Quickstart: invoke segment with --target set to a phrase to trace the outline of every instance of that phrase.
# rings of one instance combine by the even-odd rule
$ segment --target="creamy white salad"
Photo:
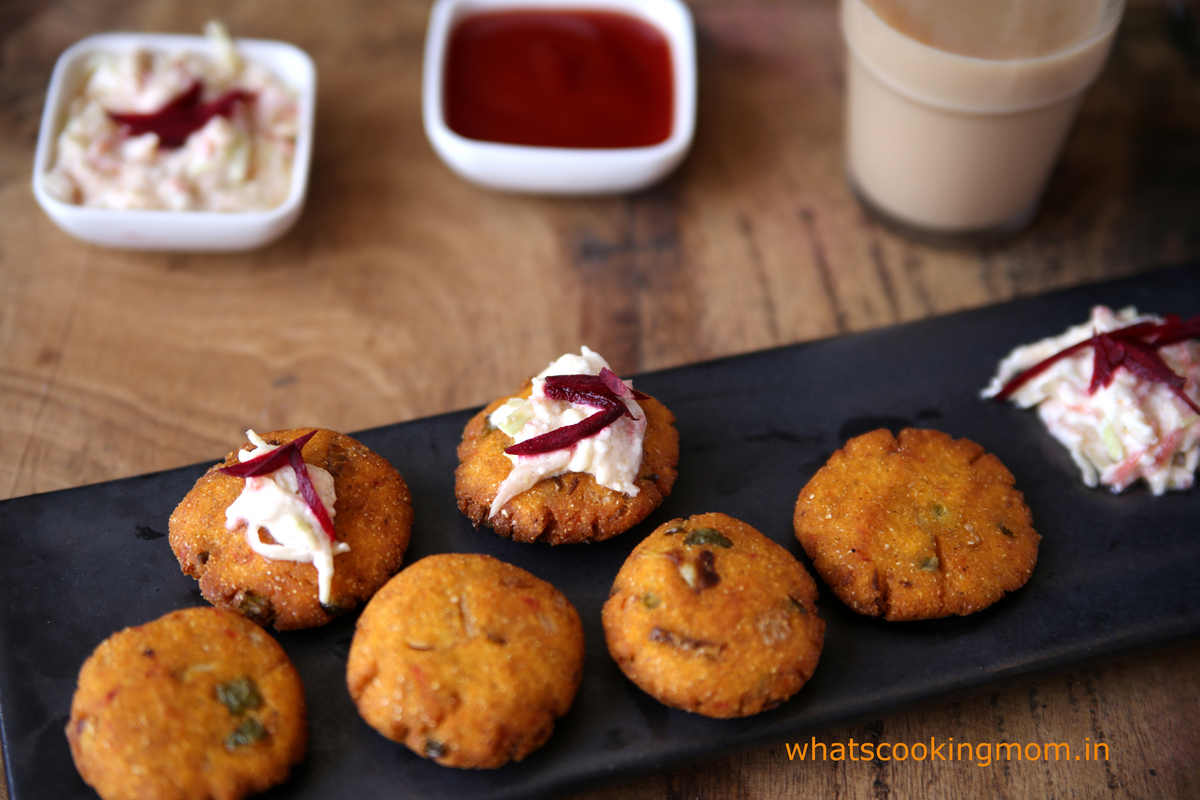
[[[222,25],[211,21],[204,30],[212,53],[137,51],[95,54],[87,65],[87,77],[78,95],[72,100],[68,120],[57,140],[54,164],[43,180],[46,191],[62,202],[99,208],[239,212],[268,210],[283,203],[289,192],[297,137],[298,95],[266,67],[244,60]],[[113,118],[110,114],[155,114],[200,82],[200,103],[209,103],[234,90],[249,93],[249,100],[233,103],[227,114],[215,114],[179,146],[167,146],[154,131],[133,135],[129,126]]]
[[[646,423],[645,415],[634,398],[621,398],[633,416],[622,416],[596,434],[582,439],[567,448],[534,455],[507,455],[513,463],[513,469],[500,486],[489,513],[490,518],[496,516],[507,502],[542,480],[571,472],[592,474],[598,484],[634,497],[639,491],[636,480],[642,457]],[[600,355],[584,346],[579,355],[565,354],[534,377],[532,395],[527,399],[514,398],[491,414],[489,420],[493,426],[505,431],[518,443],[579,422],[595,413],[601,413],[600,409],[546,397],[545,378],[552,375],[599,375],[609,365]]]
[[[318,519],[301,494],[295,470],[290,466],[284,466],[268,474],[245,478],[245,484],[240,496],[226,509],[226,527],[232,531],[245,522],[247,541],[252,550],[265,558],[313,564],[317,571],[319,600],[323,604],[329,604],[334,567],[333,556],[350,551],[349,545],[343,542],[331,542]],[[334,479],[329,472],[318,466],[306,463],[305,468],[330,521],[334,519],[336,498]],[[255,448],[239,451],[238,458],[243,463],[276,450],[277,446],[267,443],[250,429],[246,435]],[[275,543],[263,542],[261,535],[262,530],[269,534]]]
[[[1153,494],[1192,488],[1200,454],[1200,417],[1165,384],[1140,377],[1124,367],[1116,369],[1111,385],[1090,392],[1094,365],[1093,348],[1084,346],[1080,351],[1059,360],[1020,386],[1009,398],[1022,408],[1035,407],[1050,433],[1069,451],[1088,487],[1103,485],[1119,493],[1140,479],[1145,480]],[[1065,333],[1017,348],[1000,363],[997,374],[981,395],[994,398],[1014,377],[1078,342],[1143,321],[1162,322],[1158,317],[1140,314],[1132,307],[1115,312],[1104,306],[1095,307],[1089,322],[1069,328]],[[1186,380],[1183,390],[1195,402],[1200,402],[1200,343],[1190,340],[1162,347],[1158,352],[1168,367]]]

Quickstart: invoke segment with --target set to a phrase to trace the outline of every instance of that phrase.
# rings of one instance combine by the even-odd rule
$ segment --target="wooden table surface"
[[[653,189],[628,196],[575,199],[519,196],[482,190],[450,174],[428,146],[420,121],[420,70],[428,3],[292,0],[190,3],[180,0],[9,0],[0,7],[0,499],[217,459],[250,427],[262,430],[311,424],[352,431],[480,404],[508,390],[556,356],[587,343],[627,374],[888,325],[1200,258],[1200,44],[1184,3],[1132,2],[1104,73],[1088,95],[1038,219],[1017,238],[987,247],[936,249],[895,236],[865,216],[842,180],[843,51],[832,0],[694,1],[698,37],[699,115],[695,144],[682,169]],[[236,35],[287,40],[311,53],[320,74],[315,149],[307,208],[296,230],[262,251],[231,255],[126,253],[83,245],[57,230],[36,205],[29,186],[39,116],[54,59],[76,39],[107,30],[197,32],[208,17],[221,17]],[[812,797],[887,798],[1179,798],[1200,796],[1200,644],[1185,643],[952,703],[913,710],[822,734],[822,742],[922,741],[1106,742],[1112,758],[1084,763],[790,762],[783,742],[702,765],[595,790],[589,800]]]

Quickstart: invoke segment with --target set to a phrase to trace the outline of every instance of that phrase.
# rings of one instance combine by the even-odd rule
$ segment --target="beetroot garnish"
[[[604,368],[599,376],[586,374],[552,375],[544,379],[543,391],[549,398],[600,409],[600,413],[594,414],[575,424],[559,428],[508,447],[505,452],[512,455],[535,455],[571,447],[580,440],[595,435],[622,416],[638,420],[621,397],[643,398],[647,397],[630,389],[608,368]]]
[[[1091,346],[1093,350],[1093,375],[1088,391],[1093,394],[1098,388],[1110,386],[1118,368],[1123,367],[1139,377],[1153,383],[1163,383],[1192,410],[1200,415],[1200,407],[1184,390],[1186,378],[1174,372],[1158,352],[1162,347],[1200,337],[1200,315],[1184,322],[1176,315],[1169,315],[1161,322],[1143,322],[1105,333],[1094,333],[1092,337],[1068,347],[1033,366],[1008,381],[994,397],[999,401],[1006,400],[1030,380],[1060,360]]]
[[[194,81],[185,91],[171,100],[157,111],[149,113],[130,113],[106,112],[113,120],[128,127],[131,135],[138,136],[148,133],[158,134],[160,147],[177,148],[183,145],[191,134],[205,125],[214,116],[231,116],[235,105],[240,102],[250,102],[255,98],[253,93],[238,89],[232,90],[207,103],[200,103],[203,87],[199,81]]]
[[[331,542],[335,541],[335,528],[312,482],[301,453],[302,447],[316,434],[313,430],[267,453],[244,462],[218,468],[221,473],[240,478],[258,477],[267,475],[285,466],[291,466],[295,472],[301,496],[318,521]]]
[[[621,417],[627,410],[622,402],[598,412],[572,425],[562,427],[541,435],[512,445],[504,450],[508,454],[522,456],[531,456],[568,448],[585,438],[595,435]]]
[[[336,542],[335,528],[311,480],[305,463],[298,447],[290,452],[290,464],[295,472],[301,495],[311,510],[331,542]]]
[[[1073,355],[1091,345],[1093,341],[1089,339],[1077,343],[1047,358],[1015,376],[1006,383],[993,398],[998,401],[1005,401],[1030,380],[1048,369],[1060,360]]]
[[[231,476],[240,478],[255,477],[268,474],[288,464],[290,458],[289,453],[291,449],[301,449],[317,432],[313,430],[269,452],[251,459],[247,461],[219,468],[220,472]]]
[[[629,387],[608,367],[603,367],[599,375],[601,379],[610,390],[619,397],[639,400],[648,399],[648,396]]]
[[[1093,361],[1093,374],[1088,393],[1093,393],[1102,386],[1109,386],[1114,377],[1114,365],[1119,363],[1124,356],[1121,344],[1107,334],[1098,334],[1093,337],[1093,345],[1095,349],[1095,355]]]
[[[1116,347],[1111,349],[1113,361],[1109,365],[1110,372],[1118,365],[1123,365],[1142,378],[1155,382],[1161,382],[1173,388],[1182,388],[1187,380],[1171,370],[1155,349],[1149,347],[1142,342],[1118,342]],[[1105,358],[1111,358],[1106,352]],[[1111,376],[1106,383],[1111,383]]]
[[[1161,347],[1190,339],[1200,338],[1200,316],[1194,317],[1183,323],[1177,315],[1168,315],[1162,326],[1163,330],[1149,343],[1156,347]]]
[[[606,409],[615,405],[620,406],[625,416],[636,419],[627,406],[602,377],[584,374],[548,376],[545,380],[544,391],[547,397],[597,408]]]
[[[546,377],[544,385],[544,393],[549,398],[602,409],[606,409],[618,405],[625,409],[626,415],[632,417],[624,403],[605,383],[599,376],[584,374],[575,374],[571,375],[554,375]]]

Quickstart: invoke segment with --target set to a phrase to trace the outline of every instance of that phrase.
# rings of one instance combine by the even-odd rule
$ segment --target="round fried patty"
[[[883,428],[852,439],[819,470],[799,494],[794,517],[796,535],[821,576],[839,598],[859,613],[894,620],[910,620],[969,614],[985,608],[1026,583],[1035,565],[1040,537],[1032,527],[1031,515],[1006,466],[976,443],[933,430],[905,429],[896,437]]]
[[[653,398],[637,400],[647,420],[641,465],[635,482],[640,492],[634,497],[602,486],[588,473],[569,473],[543,480],[508,502],[494,518],[487,517],[500,485],[512,469],[512,462],[504,451],[515,440],[488,422],[489,415],[511,398],[505,397],[493,402],[467,422],[458,452],[460,465],[456,471],[456,496],[459,507],[474,525],[487,524],[501,535],[522,542],[541,541],[556,544],[599,541],[613,537],[641,521],[669,495],[677,475],[678,436],[670,410]],[[515,397],[528,398],[532,391],[532,383]]]
[[[319,603],[316,566],[308,563],[269,559],[253,551],[246,539],[246,523],[231,530],[226,527],[226,509],[241,493],[245,480],[220,473],[220,467],[238,463],[237,450],[207,472],[176,508],[169,520],[169,541],[184,573],[198,578],[202,595],[214,605],[238,610],[261,624],[273,624],[278,631],[317,626],[359,606],[399,570],[410,538],[413,516],[410,492],[404,480],[389,462],[349,436],[320,428],[301,450],[306,463],[324,468],[333,476],[336,495],[334,523],[337,539],[350,545],[350,551],[335,555],[329,604]],[[266,442],[280,446],[314,429],[306,428],[262,434]],[[252,449],[248,442],[240,449]]]
[[[618,573],[602,616],[608,650],[620,668],[634,683],[664,704],[712,717],[724,718],[745,716],[778,706],[798,691],[814,673],[823,645],[825,625],[816,612],[816,583],[789,552],[747,524],[723,514],[709,513],[663,524],[636,547]]]
[[[305,754],[307,733],[305,697],[301,680],[280,645],[260,627],[239,614],[204,606],[176,611],[150,623],[120,631],[101,643],[82,665],[66,731],[73,758],[82,778],[105,800],[236,800],[282,782]]]
[[[556,720],[570,709],[582,676],[584,641],[579,615],[567,598],[550,584],[517,567],[481,554],[444,554],[425,557],[394,577],[368,604],[358,621],[347,664],[347,686],[364,720],[382,734],[447,767],[492,768],[523,758],[547,741]]]

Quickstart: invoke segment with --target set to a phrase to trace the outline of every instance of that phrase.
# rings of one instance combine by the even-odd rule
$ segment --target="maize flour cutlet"
[[[488,416],[509,398],[500,398],[469,421],[459,448],[460,466],[456,472],[456,497],[460,509],[475,525],[487,524],[501,535],[519,541],[558,544],[605,540],[631,528],[655,509],[670,492],[677,474],[678,438],[671,412],[652,398],[638,402],[648,418],[642,465],[637,478],[638,494],[632,497],[599,485],[591,474],[568,473],[544,480],[508,502],[499,514],[489,519],[488,512],[500,483],[513,468],[503,449],[512,444],[512,438],[488,423]],[[528,396],[528,389],[519,396]]]
[[[751,715],[775,707],[794,695],[813,675],[823,646],[825,625],[816,612],[816,584],[801,564],[785,549],[745,523],[720,513],[710,513],[674,520],[659,527],[634,549],[619,572],[602,613],[608,650],[620,668],[634,683],[664,704],[711,717],[726,718]]]
[[[976,443],[933,430],[905,429],[896,437],[882,428],[850,440],[819,470],[799,494],[794,517],[795,533],[820,575],[838,597],[858,613],[898,621],[970,614],[986,607],[1027,583],[1036,561],[1040,537],[1032,527],[1031,514],[1007,467]]]
[[[313,435],[301,448],[304,464],[324,470],[331,476],[336,499],[331,519],[335,534],[334,552],[327,600],[322,601],[315,563],[265,556],[251,548],[244,520],[229,528],[226,511],[241,498],[249,480],[223,473],[220,469],[240,464],[238,451],[251,449],[251,442],[227,456],[224,462],[209,469],[176,508],[169,520],[169,541],[184,573],[197,578],[204,598],[215,605],[239,611],[259,623],[283,630],[320,626],[364,603],[399,569],[410,538],[413,516],[410,492],[403,478],[389,462],[349,436],[329,430],[308,428],[265,433],[261,438],[267,445],[284,445],[309,433]],[[255,533],[264,549],[271,548],[273,541],[268,527]]]
[[[394,577],[368,604],[358,621],[347,664],[347,687],[363,719],[379,733],[444,766],[466,768],[494,768],[525,757],[548,740],[557,718],[568,712],[581,682],[585,642],[578,613],[565,596],[550,584],[517,567],[481,554],[443,554],[425,557]]]
[[[615,376],[599,355],[585,347],[580,355],[565,354],[513,396],[496,400],[468,422],[458,449],[460,464],[456,471],[456,498],[460,509],[475,525],[486,524],[503,536],[522,542],[572,543],[607,540],[640,522],[668,496],[676,479],[679,448],[673,415],[662,403],[635,390]]]
[[[66,732],[79,775],[105,800],[236,800],[282,782],[305,755],[307,736],[306,707],[302,682],[281,646],[259,626],[236,613],[204,606],[177,611],[149,623],[120,631],[101,643],[82,666]]]

